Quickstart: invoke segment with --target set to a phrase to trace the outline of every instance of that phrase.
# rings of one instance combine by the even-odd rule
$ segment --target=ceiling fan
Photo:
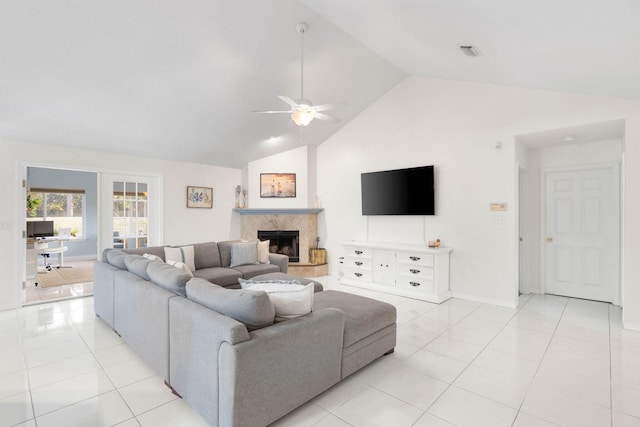
[[[320,112],[334,108],[330,105],[322,105],[314,106],[310,100],[304,98],[304,34],[309,27],[304,23],[299,23],[296,27],[296,31],[301,34],[301,53],[300,72],[301,76],[300,81],[300,98],[295,100],[287,96],[277,96],[283,101],[291,107],[287,110],[252,111],[256,113],[269,114],[289,114],[293,122],[300,127],[308,126],[314,119],[327,120],[334,120],[334,117]]]

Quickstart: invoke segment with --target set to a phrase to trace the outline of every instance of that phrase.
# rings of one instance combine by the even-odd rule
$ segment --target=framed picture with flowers
[[[213,188],[207,187],[187,186],[187,208],[207,208],[211,209],[213,206]]]

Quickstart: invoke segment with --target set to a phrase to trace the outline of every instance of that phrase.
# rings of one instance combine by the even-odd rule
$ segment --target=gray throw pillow
[[[275,309],[268,295],[262,291],[257,291],[234,289],[227,289],[211,283],[203,279],[195,278],[189,281],[186,286],[187,297],[191,300],[209,308],[219,313],[232,318],[244,324],[248,330],[253,330],[268,326],[274,323],[275,315]]]
[[[254,264],[258,264],[258,257],[257,242],[251,242],[245,243],[239,242],[241,243],[233,243],[231,247],[231,260],[230,267],[232,268],[236,266]]]

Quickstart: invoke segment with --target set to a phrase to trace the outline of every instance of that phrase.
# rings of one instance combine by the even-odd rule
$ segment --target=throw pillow
[[[187,265],[183,262],[177,261],[179,262],[173,261],[168,261],[167,264],[174,266],[182,272],[189,275],[190,277],[194,277],[192,272]]]
[[[267,292],[275,308],[276,320],[285,320],[309,314],[312,310],[314,289],[313,284],[301,285],[296,281],[253,281],[239,279],[240,284],[243,289]]]
[[[166,262],[172,261],[177,262],[184,262],[191,271],[195,271],[194,251],[194,246],[169,247],[164,247]]]
[[[270,240],[266,240],[264,241],[259,241],[257,244],[258,256],[258,260],[260,264],[270,264],[269,253]]]
[[[187,297],[191,300],[207,307],[219,313],[232,318],[244,324],[248,330],[253,330],[268,326],[274,323],[275,313],[274,307],[268,295],[264,292],[252,291],[237,289],[226,289],[200,278],[194,278],[187,283],[186,287]]]
[[[232,268],[236,266],[252,264],[258,264],[258,257],[257,242],[249,242],[247,243],[241,242],[237,243],[233,243],[231,246],[231,260],[230,267]]]

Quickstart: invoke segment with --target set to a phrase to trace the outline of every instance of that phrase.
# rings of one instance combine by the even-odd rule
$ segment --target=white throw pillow
[[[187,274],[191,276],[189,277],[194,277],[194,276],[191,269],[183,262],[179,261],[168,261],[167,264],[171,265],[177,268],[182,272]]]
[[[274,306],[277,320],[285,320],[309,314],[312,310],[314,290],[313,283],[305,285],[290,283],[258,282],[239,280],[243,289],[266,291]]]
[[[194,251],[194,246],[169,247],[164,248],[165,253],[165,257],[167,264],[171,261],[178,262],[184,262],[191,271],[195,271]]]
[[[266,240],[264,241],[259,241],[257,244],[258,256],[258,260],[260,264],[270,264],[269,253],[270,240]]]

